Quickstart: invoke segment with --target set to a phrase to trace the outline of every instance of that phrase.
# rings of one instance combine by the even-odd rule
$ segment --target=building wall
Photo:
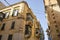
[[[51,35],[52,40],[60,40],[60,8],[58,4],[57,0],[54,0],[54,1],[51,0],[47,3],[47,1],[44,0],[45,2],[44,4],[45,4],[45,13],[46,13],[47,22],[48,22],[48,28],[50,32],[46,32]],[[52,1],[52,3],[50,1]],[[50,3],[49,5],[48,3]],[[47,6],[46,4],[48,4]],[[48,36],[50,36],[48,35]],[[55,2],[55,3],[54,3]],[[53,3],[53,4],[52,4]]]
[[[2,36],[1,38],[0,36],[1,40],[8,40],[9,34],[10,35],[12,35],[12,40],[40,40],[40,27],[41,27],[35,16],[31,10],[28,6],[26,2],[22,2],[15,4],[5,8],[1,10],[0,11],[1,13],[2,11],[5,15],[8,11],[9,12],[9,16],[8,16],[1,21],[0,22],[0,35],[2,35]],[[31,32],[29,37],[26,37],[29,35],[25,35],[25,29],[26,31],[25,26],[26,25],[30,25],[31,27],[31,29],[29,29],[29,32]],[[25,20],[27,19],[27,13],[31,13],[30,14],[33,19],[29,21]],[[13,14],[13,10],[16,10],[14,9],[19,10],[18,12],[18,16],[12,16]],[[11,29],[12,22],[14,22],[15,21],[14,29]],[[6,24],[4,28],[4,30],[1,30],[3,22],[4,23]],[[10,39],[9,40],[11,40],[11,36]],[[8,14],[7,13],[7,15],[8,15]],[[37,32],[37,33],[36,34],[36,32]]]
[[[48,21],[51,22],[49,24],[51,25],[48,26],[50,30],[51,33],[50,34],[52,35],[52,39],[55,40],[59,40],[60,39],[58,35],[60,34],[60,26],[59,28],[60,24],[60,20],[59,22],[60,16],[59,17],[60,13],[59,15],[60,12],[55,11],[53,10],[52,12],[52,10],[48,8],[49,11],[47,11],[48,15],[47,13],[48,17]]]
[[[44,0],[45,7],[46,6],[50,6],[48,5],[56,4],[58,2],[55,0]]]

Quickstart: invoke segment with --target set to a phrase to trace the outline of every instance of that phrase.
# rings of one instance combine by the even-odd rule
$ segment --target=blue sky
[[[45,15],[44,5],[43,0],[25,0],[28,4],[30,8],[31,8],[33,12],[36,16],[38,20],[39,20],[41,25],[43,28],[45,36],[45,40],[48,40],[46,33],[47,25],[47,21]],[[11,5],[18,2],[23,1],[21,0],[5,0]],[[9,5],[3,0],[0,0],[2,2],[7,6]]]

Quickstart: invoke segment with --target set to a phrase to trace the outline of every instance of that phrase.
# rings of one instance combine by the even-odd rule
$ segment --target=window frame
[[[29,25],[25,25],[25,35],[28,39],[31,35],[32,31],[32,27]]]
[[[31,20],[32,22],[33,18],[32,16],[31,13],[27,13],[26,15],[26,19],[27,21]]]
[[[8,37],[8,40],[12,40],[13,35],[10,34]]]
[[[13,21],[11,25],[11,29],[14,29],[15,23],[15,21]]]
[[[4,22],[1,28],[1,30],[4,30],[6,24]]]
[[[5,18],[9,18],[9,16],[10,12],[6,12],[5,14]]]
[[[18,16],[19,13],[19,9],[14,9],[12,15],[13,16]]]

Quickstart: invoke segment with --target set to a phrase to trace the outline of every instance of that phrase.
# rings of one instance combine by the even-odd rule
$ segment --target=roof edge
[[[18,2],[9,6],[4,7],[6,8],[0,9],[1,10],[3,10],[4,9],[12,6],[15,5],[22,3],[25,3],[28,7],[28,5],[26,1],[20,1],[22,2]]]

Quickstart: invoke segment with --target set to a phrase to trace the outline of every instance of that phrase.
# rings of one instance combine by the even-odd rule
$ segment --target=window
[[[15,22],[16,21],[12,22],[11,29],[14,29]]]
[[[4,20],[3,19],[3,15],[0,15],[0,21]]]
[[[47,6],[45,6],[45,10],[47,10]]]
[[[50,31],[50,26],[48,26],[48,27]]]
[[[39,32],[39,28],[36,28],[36,34],[40,33]]]
[[[47,38],[50,40],[52,40],[52,37],[50,36]]]
[[[27,20],[26,18],[27,22],[28,20],[32,20],[33,19],[31,14],[29,13],[27,13],[27,18],[26,16]]]
[[[1,30],[4,30],[5,24],[5,22],[2,26]]]
[[[38,34],[38,29],[36,27],[36,34]]]
[[[3,12],[0,12],[0,18],[3,18]]]
[[[40,37],[40,33],[39,28],[36,28],[35,31],[35,35],[36,37]]]
[[[1,34],[0,36],[0,40],[1,40],[2,36]]]
[[[5,14],[1,12],[0,13],[0,21],[4,20],[2,19],[5,18]]]
[[[60,38],[60,33],[58,33],[58,37]]]
[[[8,18],[9,17],[9,13],[8,11],[5,15],[5,18]]]
[[[12,35],[9,35],[8,38],[8,40],[12,40]]]
[[[17,16],[18,14],[18,10],[13,10],[13,12],[12,16]]]
[[[54,12],[52,15],[54,16]]]
[[[59,26],[55,25],[56,28]]]
[[[55,17],[52,18],[55,19]]]
[[[2,17],[4,16],[0,15],[1,18],[4,18]]]
[[[25,27],[25,34],[29,34],[29,33],[31,30],[31,26],[27,25]]]
[[[53,22],[56,23],[56,21]]]
[[[53,11],[52,9],[51,14]]]
[[[31,34],[31,26],[29,25],[25,25],[25,35],[28,35],[29,38]]]
[[[57,28],[56,31],[57,32],[59,33],[59,30]]]

